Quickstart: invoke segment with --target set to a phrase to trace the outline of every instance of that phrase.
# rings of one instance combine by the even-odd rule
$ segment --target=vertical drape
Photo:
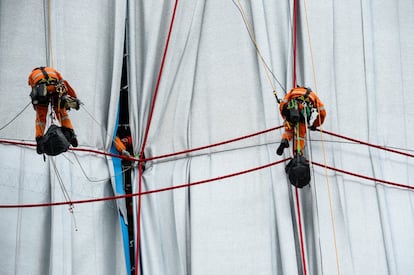
[[[141,260],[143,274],[295,274],[303,272],[302,261],[306,263],[307,274],[390,274],[409,272],[413,267],[408,255],[414,242],[408,229],[412,227],[412,192],[313,166],[311,185],[296,192],[287,181],[282,164],[268,169],[212,183],[142,196],[141,217]],[[145,151],[147,158],[207,145],[282,124],[269,82],[236,5],[241,2],[263,56],[283,87],[272,80],[280,98],[292,86],[292,3],[277,1],[179,1],[163,72],[158,75],[173,10],[173,1],[142,1],[129,6],[133,81],[131,98],[133,129],[137,153],[145,135],[152,97],[159,77],[160,83]],[[410,138],[413,113],[407,102],[408,86],[412,79],[412,39],[408,31],[414,24],[412,17],[413,5],[408,1],[383,1],[379,3],[358,1],[314,3],[299,0],[298,53],[298,84],[311,87],[325,103],[328,114],[324,129],[376,144],[410,150],[413,144]],[[282,132],[278,131],[194,153],[148,161],[143,176],[144,191],[166,188],[229,174],[281,159],[274,153]],[[306,156],[313,161],[367,176],[407,184],[412,183],[413,159],[353,143],[311,131]],[[299,230],[303,231],[305,261],[302,260],[299,238]],[[301,212],[301,229],[298,223],[297,198]]]
[[[146,136],[145,157],[151,158],[232,139],[281,125],[282,121],[272,91],[274,85],[280,98],[292,87],[292,2],[280,1],[160,0],[126,1],[21,1],[1,0],[0,5],[0,139],[34,142],[34,112],[30,104],[27,76],[32,68],[41,65],[54,65],[73,86],[84,104],[79,111],[69,111],[81,147],[109,150],[116,125],[126,13],[128,17],[130,121],[135,153],[140,153]],[[311,185],[297,191],[289,184],[282,163],[270,167],[189,187],[142,195],[140,237],[140,274],[302,274],[305,267],[308,274],[408,274],[414,269],[411,257],[414,245],[413,192],[313,165]],[[316,91],[328,110],[323,129],[368,142],[412,153],[414,112],[409,100],[414,64],[412,35],[414,6],[410,0],[299,2],[297,82]],[[0,209],[0,270],[6,274],[124,274],[126,270],[119,211],[124,211],[122,204],[108,201],[75,205],[72,215],[68,206]],[[112,163],[104,157],[85,152],[73,151],[44,160],[32,147],[0,143],[0,204],[44,203],[71,200],[91,199],[114,195]],[[241,172],[289,157],[288,149],[282,158],[274,154],[283,130],[278,130],[203,150],[147,161],[142,176],[134,165],[133,180],[136,193],[141,175],[144,192],[198,182]],[[309,132],[306,157],[312,161],[370,177],[403,184],[413,184],[414,159],[316,132]],[[270,83],[238,7],[241,3],[263,57],[277,80],[270,76]],[[158,94],[153,111],[151,107],[156,90]],[[171,34],[172,14],[177,2]],[[161,72],[161,62],[165,52],[165,61]],[[304,248],[302,252],[300,238],[302,233]],[[170,38],[168,50],[165,43],[169,34]]]
[[[79,111],[71,110],[69,114],[78,137],[80,147],[107,150],[111,144],[117,115],[126,11],[126,1],[72,1],[68,2],[52,1],[26,1],[21,3],[6,0],[0,2],[0,29],[1,92],[0,108],[2,113],[0,125],[5,125],[30,102],[27,78],[32,68],[43,65],[54,66],[74,88],[83,104]],[[118,207],[113,201],[75,205],[72,215],[68,206],[1,209],[0,231],[1,235],[1,256],[0,269],[2,274],[126,274],[126,269]],[[70,151],[55,157],[46,157],[45,161],[33,148],[0,144],[1,193],[0,204],[15,204],[44,203],[98,198],[115,195],[111,183],[112,165],[102,156],[76,151]],[[35,113],[30,105],[8,126],[0,131],[1,139],[16,140],[33,143]]]

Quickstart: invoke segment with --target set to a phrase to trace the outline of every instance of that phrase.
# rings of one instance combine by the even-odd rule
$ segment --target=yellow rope
[[[339,275],[341,274],[340,269],[341,271],[339,260],[339,254],[337,245],[337,241],[335,225],[335,220],[333,210],[331,190],[329,182],[328,171],[326,167],[325,169],[325,176],[327,189],[328,193],[330,212],[332,229],[333,233],[335,253],[336,257],[337,270]],[[306,19],[307,32],[309,43],[311,59],[312,69],[314,81],[315,92],[317,95],[317,88],[316,73],[313,54],[311,38],[308,17],[306,0],[303,0],[304,4],[305,17]],[[322,150],[324,158],[324,163],[325,167],[327,166],[326,152],[325,148],[324,139],[322,132],[320,131],[321,138]],[[323,124],[319,123],[321,130],[323,130],[321,125]],[[319,104],[318,107],[318,114],[319,112]],[[320,116],[318,116],[320,122]]]
[[[264,58],[255,38],[252,28],[248,21],[246,13],[240,1],[241,0],[237,0],[238,4],[237,5],[242,15],[242,17],[253,43],[256,49],[257,53],[260,58],[261,63],[264,69],[266,76],[274,94],[277,97],[276,89],[271,80],[269,71],[266,65]]]
[[[48,66],[54,68],[54,60],[53,45],[51,21],[51,0],[47,0],[47,26],[48,40],[49,56],[49,62]],[[60,97],[59,95],[57,111],[56,117],[61,125],[62,125],[60,109]],[[53,111],[53,107],[51,111],[52,113]]]

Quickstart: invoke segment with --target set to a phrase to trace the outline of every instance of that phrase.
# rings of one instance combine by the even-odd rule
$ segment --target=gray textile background
[[[414,112],[409,103],[410,85],[413,81],[413,5],[411,1],[358,1],[308,2],[299,1],[298,84],[313,87],[325,104],[328,114],[324,129],[368,142],[412,151]],[[246,175],[193,187],[144,196],[142,200],[142,262],[144,274],[302,274],[302,268],[298,247],[295,190],[287,183],[282,164]],[[236,5],[231,1],[179,1],[146,148],[146,158],[219,142],[273,127],[282,124],[269,83]],[[413,249],[413,192],[391,187],[314,166],[312,186],[299,191],[306,249],[307,274],[410,274],[414,267],[410,259]],[[188,183],[237,172],[281,159],[275,153],[282,130],[257,137],[185,155],[148,162],[144,175],[144,189],[149,190]],[[132,81],[138,94],[131,94],[131,105],[136,106],[138,113],[131,113],[136,143],[142,142],[146,125],[148,102],[155,89],[159,69],[175,1],[142,1],[131,5],[130,22]],[[414,159],[311,132],[311,152],[312,160],[342,169],[372,177],[405,184],[413,184]],[[286,1],[241,1],[264,58],[285,88],[292,88],[292,6]],[[285,93],[274,80],[279,96]]]
[[[282,123],[269,82],[236,4],[242,4],[264,58],[285,89],[292,88],[292,3],[285,1],[180,0],[178,4],[145,150],[147,158],[215,143],[278,126]],[[175,1],[52,1],[52,48],[46,35],[47,1],[24,1],[1,0],[0,5],[0,91],[0,128],[29,103],[27,77],[33,67],[51,62],[74,87],[86,106],[70,113],[82,147],[109,149],[117,114],[123,38],[126,14],[128,18],[130,117],[135,153],[139,153],[143,142]],[[299,1],[298,84],[312,87],[326,105],[327,117],[323,129],[357,139],[413,153],[414,110],[410,105],[411,84],[414,80],[414,40],[412,36],[414,7],[413,1]],[[196,186],[142,196],[140,274],[275,274],[303,274],[298,235],[296,191],[288,182],[284,170],[284,163],[244,175]],[[307,274],[411,274],[414,269],[412,258],[414,243],[414,213],[413,192],[313,166],[311,186],[298,190],[306,250]],[[125,267],[117,207],[113,202],[76,205],[74,209],[77,231],[67,207],[0,209],[0,271],[6,274],[125,274]],[[283,130],[279,130],[251,138],[171,158],[148,161],[143,176],[143,191],[173,186],[221,176],[263,165],[282,159],[275,152]],[[311,131],[307,154],[313,161],[371,177],[409,185],[414,183],[414,159],[349,142]],[[45,162],[33,149],[0,144],[0,204],[64,201],[51,157]],[[53,158],[72,200],[114,195],[109,177],[113,174],[110,162],[100,156],[79,152],[66,154]],[[12,124],[0,131],[0,139],[34,141],[34,112],[30,106]],[[284,95],[283,89],[272,79],[280,98]],[[134,169],[133,182],[138,184],[138,171]]]

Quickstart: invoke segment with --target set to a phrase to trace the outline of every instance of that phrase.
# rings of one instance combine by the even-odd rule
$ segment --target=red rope
[[[238,141],[255,136],[279,129],[283,127],[283,125],[282,125],[275,127],[261,131],[255,133],[224,141],[204,146],[198,147],[191,149],[181,151],[152,157],[146,158],[145,161],[153,160],[158,159],[175,156],[177,155],[190,153],[192,152],[210,148],[230,143]]]
[[[297,0],[293,0],[293,56],[293,86],[295,89],[297,82],[297,77],[296,73],[297,69],[296,70],[297,64],[297,21],[298,5]],[[297,187],[295,191],[296,200],[296,204],[298,220],[299,233],[300,243],[301,255],[303,270],[303,274],[305,275],[307,274],[306,261],[304,247],[304,241],[302,224],[301,220],[302,220],[300,208],[300,203],[298,189]]]
[[[249,138],[282,128],[284,126],[282,125],[260,131],[240,137],[227,140],[208,145],[198,147],[167,154],[146,158],[141,158],[128,157],[117,154],[114,154],[109,152],[92,149],[76,147],[77,148],[70,147],[69,150],[75,151],[95,153],[96,154],[113,157],[120,158],[125,160],[141,162],[149,161],[159,159],[180,155],[202,150],[223,145],[234,142]],[[8,140],[0,139],[0,143],[15,145],[35,147],[36,144],[20,141],[12,141]]]
[[[317,166],[323,167],[334,171],[346,174],[357,177],[365,179],[376,182],[378,182],[389,185],[404,188],[414,190],[414,187],[406,184],[402,184],[384,180],[379,179],[362,175],[351,172],[337,168],[329,166],[312,161],[313,164]]]
[[[167,54],[173,26],[175,19],[176,11],[178,3],[178,0],[176,0],[172,16],[170,23],[169,29],[166,42],[165,45],[162,59],[159,72],[158,75],[155,89],[150,109],[150,112],[147,123],[143,142],[141,151],[141,155],[143,155],[146,145],[149,134],[150,127],[155,107],[156,100],[158,95],[160,83],[161,83],[161,78],[163,71]]]
[[[141,208],[142,202],[141,204],[142,186],[142,174],[143,172],[142,165],[138,165],[138,170],[139,174],[138,180],[139,188],[137,196],[138,196],[137,209],[137,229],[136,236],[135,257],[135,274],[139,274],[140,264],[139,265],[140,249],[140,239],[141,219]]]
[[[365,145],[379,149],[395,153],[410,157],[414,157],[414,154],[411,154],[404,152],[392,149],[382,146],[377,145],[359,140],[352,138],[348,137],[338,134],[324,130],[316,129],[319,131],[323,133],[331,135],[337,137],[347,140]]]
[[[299,196],[298,188],[296,186],[295,188],[296,206],[298,219],[299,235],[300,246],[302,263],[303,267],[303,274],[306,275],[307,273],[306,263],[305,250],[304,240],[303,233],[304,230],[303,229],[301,213],[300,209],[301,209],[300,203]]]
[[[284,126],[282,125],[257,132],[247,135],[240,137],[227,140],[209,145],[198,147],[167,154],[152,157],[141,159],[132,157],[128,157],[117,154],[113,154],[108,152],[98,150],[86,148],[74,148],[72,147],[68,150],[76,151],[87,152],[124,159],[126,160],[142,162],[164,158],[170,157],[178,155],[185,154],[217,146],[223,145],[229,143],[238,141],[258,135],[262,134],[282,128]],[[337,137],[357,143],[369,146],[375,148],[410,157],[414,157],[414,155],[409,153],[388,148],[388,147],[381,146],[352,138],[324,130],[316,129],[323,133]],[[15,145],[20,146],[25,146],[34,147],[37,145],[32,143],[20,141],[13,141],[2,139],[0,139],[0,143]]]
[[[296,87],[296,81],[297,83],[296,74],[296,68],[297,50],[297,0],[293,0],[294,4],[293,11],[293,87]]]
[[[140,241],[141,221],[141,212],[142,200],[141,196],[142,190],[142,174],[143,172],[142,165],[138,165],[138,173],[139,171],[138,178],[138,191],[137,212],[137,230],[136,234],[135,253],[135,257],[136,255],[135,262],[135,275],[139,275],[140,264],[139,260],[140,254]]]
[[[304,239],[303,234],[304,236],[303,229],[303,228],[301,216],[301,209],[300,205],[298,188],[297,187],[295,188],[296,204],[298,219],[298,223],[300,242],[301,250],[301,254],[303,269],[304,274],[306,274],[307,271],[306,266],[306,260],[304,248]]]
[[[36,144],[24,142],[25,141],[13,141],[2,139],[0,139],[0,143],[9,144],[19,146],[19,145],[24,146],[36,147]]]
[[[0,208],[19,208],[42,207],[46,207],[63,205],[70,204],[72,205],[77,204],[89,203],[105,201],[121,199],[129,198],[138,196],[138,197],[146,195],[174,190],[207,183],[217,181],[250,173],[267,168],[271,167],[284,162],[291,158],[286,158],[281,160],[270,163],[264,165],[241,171],[212,178],[189,183],[156,189],[136,193],[126,194],[116,196],[112,196],[82,200],[67,201],[61,202],[24,204],[4,205],[0,205]]]
[[[143,158],[147,141],[149,134],[150,127],[155,107],[155,105],[158,93],[166,57],[168,50],[172,31],[175,19],[176,12],[178,4],[178,0],[176,0],[174,6],[169,28],[166,42],[159,72],[153,97],[147,124],[145,133],[141,149],[140,156],[140,160]],[[137,227],[137,241],[135,249],[136,249],[136,259],[135,266],[136,264],[135,274],[138,275],[139,273],[139,257],[140,237],[141,221],[140,223],[141,217],[141,194],[138,196]],[[138,181],[139,189],[139,195],[142,191],[142,169],[140,164]]]
[[[233,177],[249,173],[276,165],[284,162],[290,159],[288,158],[281,160],[257,167],[246,170],[241,171],[234,173],[190,183],[173,186],[159,189],[154,189],[139,193],[126,194],[117,196],[113,196],[98,198],[82,200],[67,201],[47,203],[19,204],[0,205],[0,208],[19,208],[42,207],[58,206],[61,205],[89,203],[129,198],[137,196],[141,196],[178,189],[211,182]],[[361,178],[368,180],[385,184],[405,189],[414,190],[414,187],[409,185],[396,183],[362,175],[351,172],[333,167],[324,165],[317,162],[311,162],[315,165],[338,172]]]
[[[107,197],[84,200],[70,201],[49,203],[29,204],[0,205],[0,208],[16,208],[39,207],[46,207],[62,205],[71,205],[85,203],[89,203],[121,199],[138,196],[139,198],[138,217],[141,215],[141,196],[145,195],[177,189],[227,178],[239,175],[268,167],[286,161],[287,159],[281,161],[232,174],[219,177],[186,184],[142,192],[142,174],[141,165],[139,165],[139,183],[140,187],[138,193]],[[229,140],[210,145],[177,152],[156,157],[148,158],[147,160],[152,160],[187,153],[212,147],[240,140],[241,139],[250,137],[281,128],[283,126],[279,126],[266,130],[262,131],[242,137]],[[413,190],[413,186],[378,179],[358,174],[333,167],[327,166],[316,162],[312,162],[314,165],[323,167],[332,170],[353,176],[397,187]],[[307,272],[306,267],[302,224],[299,199],[298,190],[296,188],[296,204],[298,215],[298,223],[301,247],[301,253],[304,275]],[[318,130],[324,133],[358,143],[410,157],[413,157],[414,155],[380,146],[326,131]],[[143,162],[146,159],[129,158],[101,151],[97,150],[82,148],[71,148],[71,150],[89,152],[115,157]],[[36,144],[17,141],[1,140],[0,138],[0,143],[34,147]],[[140,229],[138,229],[137,238],[136,265],[136,270],[139,269],[139,248]],[[140,228],[140,217],[138,219],[138,228]]]
[[[172,187],[165,189],[154,190],[138,193],[130,194],[119,196],[115,196],[95,199],[67,202],[59,202],[43,204],[33,204],[11,205],[0,205],[0,208],[6,208],[27,207],[50,206],[54,206],[67,204],[74,203],[87,203],[91,202],[109,200],[113,200],[132,197],[141,195],[145,195],[158,192],[166,191],[192,185],[210,181],[211,180],[205,180],[202,182],[197,183],[191,184],[193,183]],[[414,187],[406,184],[402,184],[394,182],[379,179],[358,174],[348,171],[330,166],[324,165],[317,162],[312,162],[314,165],[329,169],[338,172],[361,178],[368,180],[402,188],[413,190]],[[17,142],[2,140],[0,140],[0,143],[4,143],[17,144],[27,146],[36,146],[33,144],[22,142]],[[73,150],[86,151],[94,151],[84,148],[73,148]],[[219,177],[219,179],[222,179],[230,177],[230,174],[225,176]],[[100,151],[95,151],[98,153],[107,155],[107,153]],[[241,174],[248,173],[243,171],[235,174]],[[259,167],[252,170],[262,169]],[[265,167],[271,166],[273,164],[270,164]],[[115,157],[119,157],[118,155],[114,155]],[[216,179],[211,179],[212,181]]]

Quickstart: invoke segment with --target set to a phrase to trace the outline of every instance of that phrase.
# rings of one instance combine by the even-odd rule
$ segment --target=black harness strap
[[[45,68],[46,67],[40,67],[39,69],[41,70],[44,77],[47,81],[49,80],[49,76],[46,71]]]
[[[309,87],[308,89],[307,87],[306,92],[304,96],[305,101],[309,96],[312,91]]]
[[[39,67],[36,69],[40,69],[42,73],[44,78],[37,83],[45,83],[47,85],[56,85],[57,81],[57,80],[49,75],[45,69],[45,67]]]

